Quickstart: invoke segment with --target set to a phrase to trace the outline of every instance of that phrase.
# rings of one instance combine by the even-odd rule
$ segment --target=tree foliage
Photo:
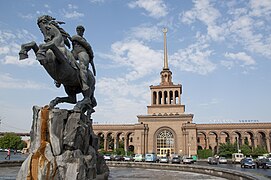
[[[230,157],[231,157],[233,153],[237,152],[237,148],[236,144],[232,144],[228,142],[226,143],[220,143],[219,148],[219,156]]]
[[[240,148],[242,153],[246,156],[252,155],[252,149],[249,145],[245,144],[243,146],[242,144]]]
[[[0,139],[0,147],[3,148],[8,149],[6,148],[17,149],[21,149],[25,147],[26,147],[26,143],[23,141],[22,141],[20,136],[18,136],[14,133],[7,133],[2,137]]]
[[[202,150],[198,150],[197,153],[199,159],[205,159],[212,156],[213,154],[212,155],[212,150],[210,149],[200,149]]]
[[[252,156],[258,156],[262,155],[266,153],[268,153],[268,151],[266,150],[267,149],[261,146],[257,146],[252,152]]]
[[[266,153],[268,153],[267,152],[266,148],[259,146],[253,149],[253,148],[245,143],[246,144],[241,145],[240,147],[241,153],[242,153],[246,156],[257,156],[262,155]],[[219,154],[220,156],[224,156],[230,158],[233,153],[237,153],[238,152],[237,145],[236,143],[232,144],[228,142],[229,143],[221,143],[219,146]]]

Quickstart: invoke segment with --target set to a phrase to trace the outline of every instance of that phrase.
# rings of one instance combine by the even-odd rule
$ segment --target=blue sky
[[[257,120],[261,122],[270,122],[271,118],[270,102],[271,82],[271,22],[271,0],[227,0],[223,1],[201,0],[182,1],[178,0],[91,0],[78,2],[74,0],[54,1],[27,0],[23,1],[10,0],[2,3],[0,9],[0,116],[1,120],[0,131],[29,132],[32,121],[32,105],[44,106],[57,96],[65,96],[63,88],[58,89],[54,87],[53,81],[35,59],[33,51],[29,52],[30,58],[24,61],[18,61],[18,54],[21,44],[34,40],[39,44],[43,42],[43,37],[36,24],[37,17],[46,14],[53,16],[58,20],[66,22],[62,27],[71,35],[75,35],[75,27],[80,24],[86,26],[85,36],[94,50],[97,73],[96,96],[98,104],[93,115],[94,122],[101,124],[106,123],[137,123],[137,115],[143,115],[147,113],[146,106],[150,104],[150,93],[149,86],[160,84],[160,72],[163,66],[163,28],[168,27],[167,39],[169,66],[173,74],[173,83],[183,85],[182,104],[186,105],[186,113],[194,113],[194,123],[207,123],[238,122],[242,120]],[[62,104],[58,107],[71,109],[73,105]]]

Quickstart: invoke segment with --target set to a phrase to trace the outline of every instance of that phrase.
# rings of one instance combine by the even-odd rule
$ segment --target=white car
[[[159,161],[161,163],[169,163],[169,158],[167,157],[161,157]]]
[[[112,159],[112,158],[110,154],[105,154],[104,156],[104,160],[109,161],[113,160]]]
[[[124,161],[132,161],[133,159],[133,157],[131,156],[124,156]]]
[[[185,157],[184,159],[183,157],[183,161],[182,159],[183,164],[190,164],[194,163],[193,158],[191,157]]]
[[[224,157],[219,157],[218,161],[219,161],[220,164],[227,164],[227,159]]]

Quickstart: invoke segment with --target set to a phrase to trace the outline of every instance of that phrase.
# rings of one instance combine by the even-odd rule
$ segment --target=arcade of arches
[[[94,133],[99,136],[100,147],[107,151],[113,150],[123,146],[124,150],[142,154],[149,153],[155,153],[160,156],[171,155],[169,154],[192,155],[197,154],[197,149],[211,149],[216,154],[219,143],[231,142],[232,143],[237,142],[240,146],[245,143],[253,147],[261,146],[266,148],[267,151],[270,152],[271,138],[271,123],[237,123],[215,124],[197,124],[193,123],[193,114],[185,114],[185,105],[181,104],[182,84],[173,84],[172,79],[172,73],[168,67],[166,43],[166,31],[164,31],[164,66],[161,72],[160,71],[161,79],[160,84],[155,86],[151,85],[150,87],[151,93],[151,105],[147,107],[147,115],[138,115],[138,123],[129,125],[125,124],[107,125],[93,124]]]

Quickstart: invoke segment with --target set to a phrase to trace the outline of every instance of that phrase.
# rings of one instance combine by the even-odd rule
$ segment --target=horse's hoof
[[[49,106],[50,109],[54,109],[54,107],[58,104],[59,98],[58,97],[54,99],[55,100],[50,101]]]
[[[27,59],[28,58],[28,54],[24,52],[19,52],[19,60]]]

